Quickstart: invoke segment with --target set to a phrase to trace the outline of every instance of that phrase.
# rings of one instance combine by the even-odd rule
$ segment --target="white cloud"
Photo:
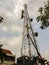
[[[6,31],[7,31],[7,30],[6,26],[3,26],[3,30]]]
[[[11,27],[11,29],[13,32],[17,31],[22,32],[22,27],[21,27],[17,25],[13,25],[15,26]]]
[[[9,39],[10,38],[5,39],[7,38],[0,38],[1,43],[0,44],[3,44],[3,48],[5,48],[11,50],[15,55],[16,51],[17,51],[21,48],[22,38],[22,36],[18,37],[13,37]]]
[[[13,52],[15,53],[16,50],[16,53],[18,52],[19,53],[20,52],[21,42],[22,41],[22,38],[21,37],[22,37],[22,24],[21,24],[22,23],[20,19],[21,16],[21,11],[23,9],[23,5],[24,3],[27,3],[28,6],[29,15],[30,15],[30,17],[33,17],[34,18],[34,24],[33,24],[35,28],[37,30],[39,26],[39,25],[36,25],[36,20],[35,19],[37,15],[37,11],[39,6],[40,7],[42,5],[43,6],[43,3],[45,0],[9,0],[7,1],[7,0],[4,0],[4,3],[3,0],[0,1],[0,5],[3,4],[2,6],[0,6],[0,16],[3,16],[4,17],[4,22],[0,24],[0,30],[1,32],[0,33],[1,36],[0,36],[0,39],[2,41],[2,44],[4,44],[4,46],[2,47],[9,49]],[[49,53],[46,52],[46,54],[47,55],[46,58],[47,58]],[[5,4],[5,2],[8,2]],[[41,40],[42,42],[43,40]],[[20,35],[19,35],[20,32]],[[45,37],[44,40],[45,40]],[[12,3],[14,3],[12,4]],[[1,34],[1,33],[3,33]],[[5,33],[7,33],[5,34]],[[40,36],[39,36],[41,38]],[[7,6],[6,6],[7,5]],[[48,31],[49,32],[49,31]],[[42,34],[41,34],[42,35]],[[44,51],[44,50],[43,50]],[[18,55],[18,54],[17,54]],[[20,54],[19,54],[20,55]],[[44,57],[45,57],[45,56]]]

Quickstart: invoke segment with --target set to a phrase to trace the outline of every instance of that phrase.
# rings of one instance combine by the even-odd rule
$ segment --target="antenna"
[[[25,50],[25,53],[26,53],[26,47],[28,45],[29,52],[28,53],[31,58],[32,54],[31,54],[31,42],[35,49],[37,53],[37,55],[41,57],[41,56],[38,49],[38,47],[36,42],[36,38],[34,38],[38,36],[38,33],[33,31],[33,28],[31,24],[32,21],[33,21],[33,19],[29,17],[28,10],[27,10],[27,5],[26,4],[24,5],[24,10],[22,10],[22,15],[21,15],[21,19],[24,19],[24,22],[23,22],[22,48],[21,48],[21,54],[23,56],[24,55],[24,50]],[[23,49],[24,49],[24,50]]]

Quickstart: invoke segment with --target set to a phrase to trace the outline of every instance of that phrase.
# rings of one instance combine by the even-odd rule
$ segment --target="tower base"
[[[17,64],[15,65],[36,65],[36,57],[33,58],[28,56],[21,56],[23,57],[19,57],[17,60]]]

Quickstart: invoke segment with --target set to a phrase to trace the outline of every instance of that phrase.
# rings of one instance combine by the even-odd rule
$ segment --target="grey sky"
[[[49,53],[48,49],[49,51],[49,43],[48,45],[49,41],[49,28],[47,28],[47,29],[42,31],[39,27],[39,24],[37,23],[35,18],[37,17],[38,13],[37,11],[40,6],[43,6],[44,2],[44,1],[48,1],[46,0],[0,0],[0,16],[3,16],[4,18],[4,22],[0,24],[0,39],[1,43],[5,44],[4,45],[4,48],[10,49],[14,54],[16,50],[19,54],[22,40],[22,27],[23,23],[21,19],[21,11],[23,8],[24,3],[26,3],[28,6],[28,10],[30,17],[33,17],[34,18],[33,22],[33,26],[35,31],[38,31],[39,34],[37,42],[39,46],[41,54],[44,56],[45,55],[45,57],[49,58],[48,57]],[[19,49],[16,48],[20,47],[19,48]],[[47,54],[47,57],[46,55]]]

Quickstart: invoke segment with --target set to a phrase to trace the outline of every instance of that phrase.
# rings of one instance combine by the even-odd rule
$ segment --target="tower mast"
[[[21,55],[23,55],[23,46],[24,44],[24,48],[27,43],[28,40],[29,52],[29,56],[31,56],[31,52],[30,45],[30,39],[28,35],[29,33],[29,29],[28,25],[29,19],[28,21],[29,17],[27,9],[27,5],[25,3],[24,8],[24,10],[22,10],[22,17],[20,18],[24,18],[23,27],[23,33],[22,40],[22,44]],[[27,41],[25,40],[28,39]],[[25,37],[26,37],[26,38],[25,39]],[[25,41],[26,41],[26,42],[25,43]]]
[[[36,42],[36,38],[34,37],[38,36],[38,35],[37,31],[36,34],[33,30],[33,28],[31,24],[31,23],[33,19],[32,18],[30,19],[27,9],[27,5],[25,3],[24,8],[24,10],[22,10],[22,14],[21,19],[23,18],[24,20],[23,25],[23,29],[22,42],[21,55],[21,57],[17,59],[17,65],[47,65],[45,64],[49,65],[49,61],[48,63],[47,60],[41,57],[40,53],[39,52],[38,47]],[[30,52],[32,51],[31,48],[33,45],[35,49],[34,50],[36,51],[37,55],[36,54],[34,55]],[[26,51],[28,51],[29,57],[27,54],[26,56]],[[25,51],[24,52],[24,50],[25,50]]]
[[[34,33],[31,23],[33,19],[31,18],[30,20],[29,15],[27,9],[27,5],[25,3],[24,8],[24,10],[22,10],[22,14],[21,19],[25,18],[24,19],[23,26],[23,33],[22,42],[21,55],[24,55],[23,53],[24,51],[25,50],[26,52],[25,48],[28,43],[29,53],[30,58],[31,56],[31,43],[32,43],[37,53],[37,55],[41,57],[41,56],[38,49],[35,37],[38,36],[38,33]],[[23,51],[23,47],[25,49]],[[31,32],[31,33],[30,34],[30,32]],[[27,41],[26,42],[26,40],[27,40]]]

